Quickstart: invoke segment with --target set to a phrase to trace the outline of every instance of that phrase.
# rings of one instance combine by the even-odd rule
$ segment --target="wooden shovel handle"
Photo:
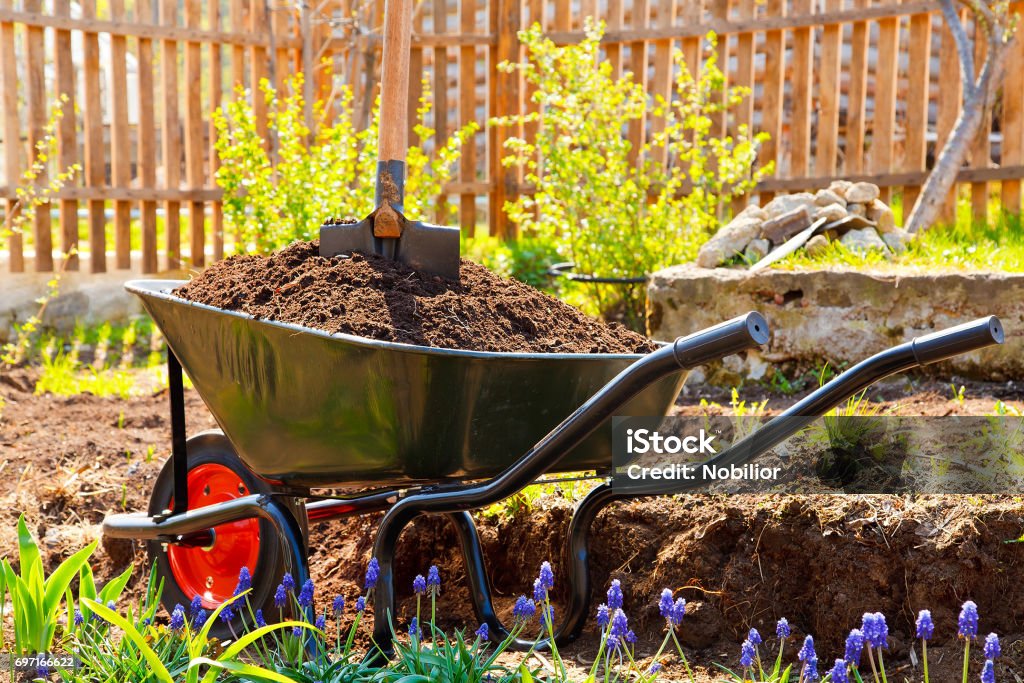
[[[408,109],[410,48],[413,16],[413,0],[386,0],[384,15],[383,49],[381,75],[380,122],[378,140],[378,158],[382,161],[405,161],[408,147]]]

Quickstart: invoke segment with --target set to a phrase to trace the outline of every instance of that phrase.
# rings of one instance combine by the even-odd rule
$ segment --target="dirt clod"
[[[444,348],[502,352],[575,353],[645,353],[655,348],[648,340],[620,325],[605,325],[550,296],[514,280],[505,279],[468,260],[462,260],[459,283],[418,272],[401,263],[377,256],[355,253],[348,257],[324,258],[318,255],[318,241],[295,243],[271,256],[237,256],[217,263],[173,293],[185,299],[262,318],[381,340]]]

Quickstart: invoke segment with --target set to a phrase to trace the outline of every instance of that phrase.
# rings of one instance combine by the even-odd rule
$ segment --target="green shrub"
[[[238,98],[213,114],[218,137],[215,146],[221,161],[215,180],[224,191],[223,206],[226,231],[236,235],[238,253],[270,253],[296,240],[316,239],[322,221],[332,216],[361,218],[372,211],[377,160],[377,110],[368,129],[357,130],[353,122],[353,97],[350,89],[342,87],[338,96],[338,108],[334,122],[311,131],[305,122],[305,102],[301,94],[302,73],[290,78],[286,93],[279,93],[264,79],[259,86],[268,106],[268,129],[271,140],[265,140],[258,131],[255,114],[242,89],[237,90]],[[419,143],[408,151],[405,212],[408,217],[434,217],[434,206],[443,184],[448,181],[463,144],[477,129],[476,123],[466,125],[437,149],[425,149],[435,132],[424,124],[430,109],[430,92],[425,84],[419,111],[421,123],[414,131]],[[313,103],[314,120],[322,121],[325,114],[324,102]],[[273,142],[274,153],[268,152]]]
[[[535,25],[519,35],[527,51],[526,63],[501,65],[504,70],[519,70],[535,90],[533,97],[539,112],[495,119],[492,124],[509,126],[537,122],[536,138],[510,137],[505,145],[509,153],[502,163],[519,168],[536,192],[523,195],[504,207],[522,233],[550,241],[563,259],[574,261],[578,272],[608,277],[634,277],[693,258],[699,245],[716,229],[725,208],[773,169],[770,164],[753,172],[758,147],[768,138],[764,134],[752,135],[741,125],[735,136],[715,137],[711,132],[712,120],[740,102],[749,91],[739,87],[725,89],[724,76],[717,63],[714,34],[709,35],[710,55],[695,78],[678,52],[674,57],[678,72],[671,102],[658,101],[650,105],[644,89],[629,73],[614,79],[610,63],[600,59],[599,44],[604,26],[587,23],[586,39],[577,45],[557,46]],[[584,288],[592,312],[607,313],[625,301],[628,318],[642,318],[643,286],[626,291],[606,285],[576,284],[571,289]],[[641,149],[636,163],[626,133],[631,123],[642,119],[646,113],[663,118],[666,126]],[[664,151],[672,162],[666,167],[654,160]]]

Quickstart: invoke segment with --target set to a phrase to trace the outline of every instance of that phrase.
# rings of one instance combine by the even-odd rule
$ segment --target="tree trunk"
[[[1002,26],[989,26],[988,52],[976,82],[973,65],[969,56],[971,51],[965,34],[950,0],[942,0],[944,17],[957,44],[958,52],[961,56],[961,73],[964,103],[960,114],[929,175],[905,224],[905,229],[910,233],[924,232],[937,222],[945,199],[955,184],[957,176],[967,156],[971,142],[979,132],[986,110],[990,107],[1001,80],[1009,43],[1001,39]],[[983,18],[976,14],[975,19],[980,30]]]

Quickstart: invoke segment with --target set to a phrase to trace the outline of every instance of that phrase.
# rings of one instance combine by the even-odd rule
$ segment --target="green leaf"
[[[236,674],[259,678],[264,680],[277,681],[281,683],[293,683],[294,679],[268,669],[233,660],[214,660],[204,657],[194,657],[189,664],[190,670],[203,665],[210,666],[209,670],[203,679],[203,683],[214,683],[221,669]]]
[[[247,647],[272,632],[286,628],[292,628],[297,627],[313,631],[323,636],[324,634],[313,626],[305,622],[293,621],[286,621],[261,627],[253,631],[248,632],[242,637],[230,644],[225,650],[219,659],[230,659],[237,656]]]
[[[146,641],[145,637],[129,622],[121,616],[101,603],[88,599],[82,601],[95,613],[107,621],[119,627],[127,638],[134,644],[150,666],[152,674],[163,683],[175,683],[173,679],[158,655]]]
[[[97,546],[97,540],[78,551],[61,563],[53,573],[46,579],[43,604],[45,618],[49,620],[53,618],[66,589],[74,578],[79,573],[82,566],[87,563],[89,558]]]
[[[130,564],[122,574],[108,582],[99,592],[99,601],[105,604],[111,601],[115,601],[119,599],[132,575],[134,569],[134,565]]]
[[[20,574],[27,582],[34,595],[38,593],[41,602],[43,587],[43,570],[39,548],[27,527],[24,512],[19,516],[18,529],[19,552],[20,562]]]

